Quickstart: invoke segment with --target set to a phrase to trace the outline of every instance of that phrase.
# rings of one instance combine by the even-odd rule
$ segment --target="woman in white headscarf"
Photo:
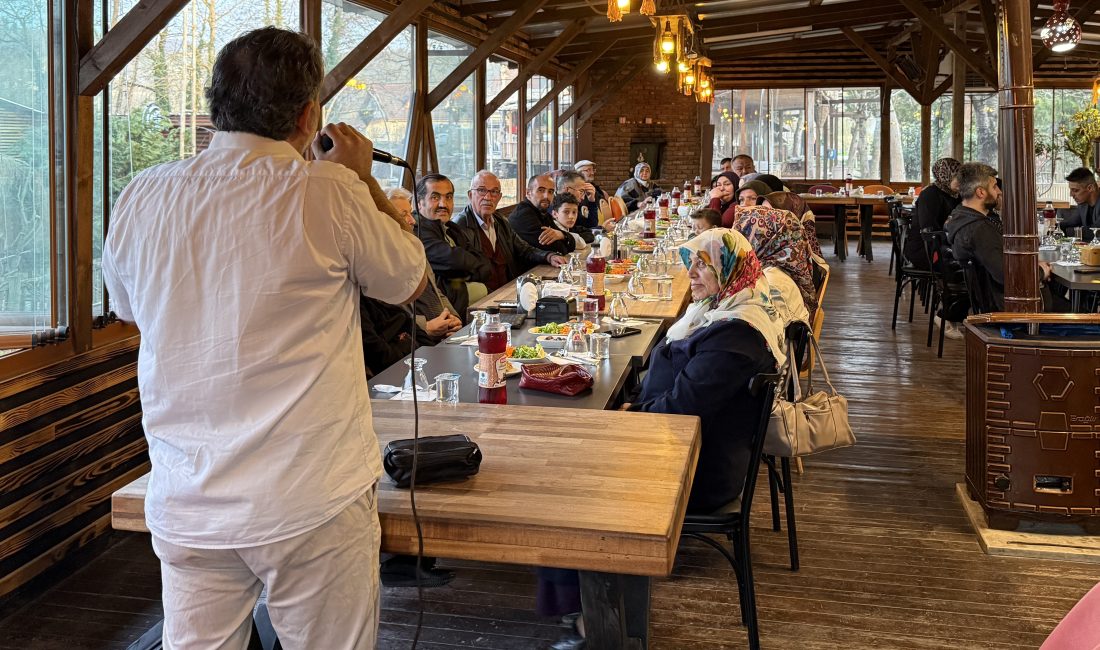
[[[650,180],[652,171],[650,165],[644,162],[640,162],[634,168],[633,177],[622,183],[616,193],[626,204],[628,210],[633,211],[637,209],[647,196],[659,196],[663,190]]]
[[[770,302],[770,287],[752,247],[740,232],[718,227],[704,232],[680,247],[681,255],[690,277],[693,301],[682,318],[670,328],[665,339],[650,355],[648,371],[636,400],[624,408],[634,411],[695,415],[701,417],[702,447],[688,504],[688,512],[711,513],[736,500],[744,486],[755,422],[748,414],[760,413],[760,403],[748,390],[749,380],[757,374],[775,372],[785,361],[782,321]]]

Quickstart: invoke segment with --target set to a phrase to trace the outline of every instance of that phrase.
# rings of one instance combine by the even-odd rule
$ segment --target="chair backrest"
[[[748,384],[751,395],[760,399],[760,408],[751,440],[751,445],[749,465],[747,469],[746,480],[741,496],[741,516],[747,524],[751,508],[765,440],[774,402],[776,388],[780,379],[778,373],[762,373],[753,377]]]
[[[813,194],[820,190],[824,193],[838,193],[838,188],[834,186],[826,184],[818,184],[810,187],[806,193]]]
[[[881,194],[891,196],[895,194],[894,189],[884,184],[875,184],[864,187],[864,195],[868,195]]]
[[[815,256],[811,257],[813,281],[816,288],[817,308],[811,316],[812,321],[810,330],[815,339],[820,341],[825,316],[824,301],[831,271],[829,265],[824,260]],[[813,366],[814,360],[814,351],[810,348],[798,375],[805,376],[809,368]]]
[[[785,329],[786,340],[794,347],[794,358],[790,359],[792,371],[800,373],[809,367],[808,362],[809,338],[812,334],[811,326],[801,321],[792,321]],[[793,399],[793,395],[788,394],[787,399]],[[793,384],[789,387],[793,393]]]
[[[986,270],[972,258],[960,262],[963,269],[964,281],[966,285],[972,312],[977,313],[987,313],[1003,311],[1003,305],[997,302],[996,293],[993,287],[991,278]]]

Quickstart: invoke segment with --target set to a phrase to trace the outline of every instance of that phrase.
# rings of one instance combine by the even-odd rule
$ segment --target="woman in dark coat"
[[[960,203],[954,177],[961,166],[960,162],[952,158],[941,158],[934,163],[932,168],[933,184],[923,189],[917,199],[914,217],[904,244],[904,256],[915,268],[929,271],[929,264],[921,233],[922,229],[937,231],[943,231],[946,222],[951,213]]]

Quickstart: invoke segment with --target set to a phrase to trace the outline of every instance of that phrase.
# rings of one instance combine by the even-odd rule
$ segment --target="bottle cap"
[[[499,307],[488,307],[484,310],[488,314],[498,314],[501,312],[500,311]]]

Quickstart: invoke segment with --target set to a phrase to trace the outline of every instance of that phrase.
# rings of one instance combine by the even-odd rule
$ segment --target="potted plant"
[[[1089,107],[1077,112],[1072,115],[1073,129],[1068,129],[1064,124],[1060,129],[1060,133],[1063,138],[1063,145],[1066,150],[1078,156],[1084,167],[1091,168],[1097,157],[1095,150],[1100,148],[1100,109],[1094,106]]]

